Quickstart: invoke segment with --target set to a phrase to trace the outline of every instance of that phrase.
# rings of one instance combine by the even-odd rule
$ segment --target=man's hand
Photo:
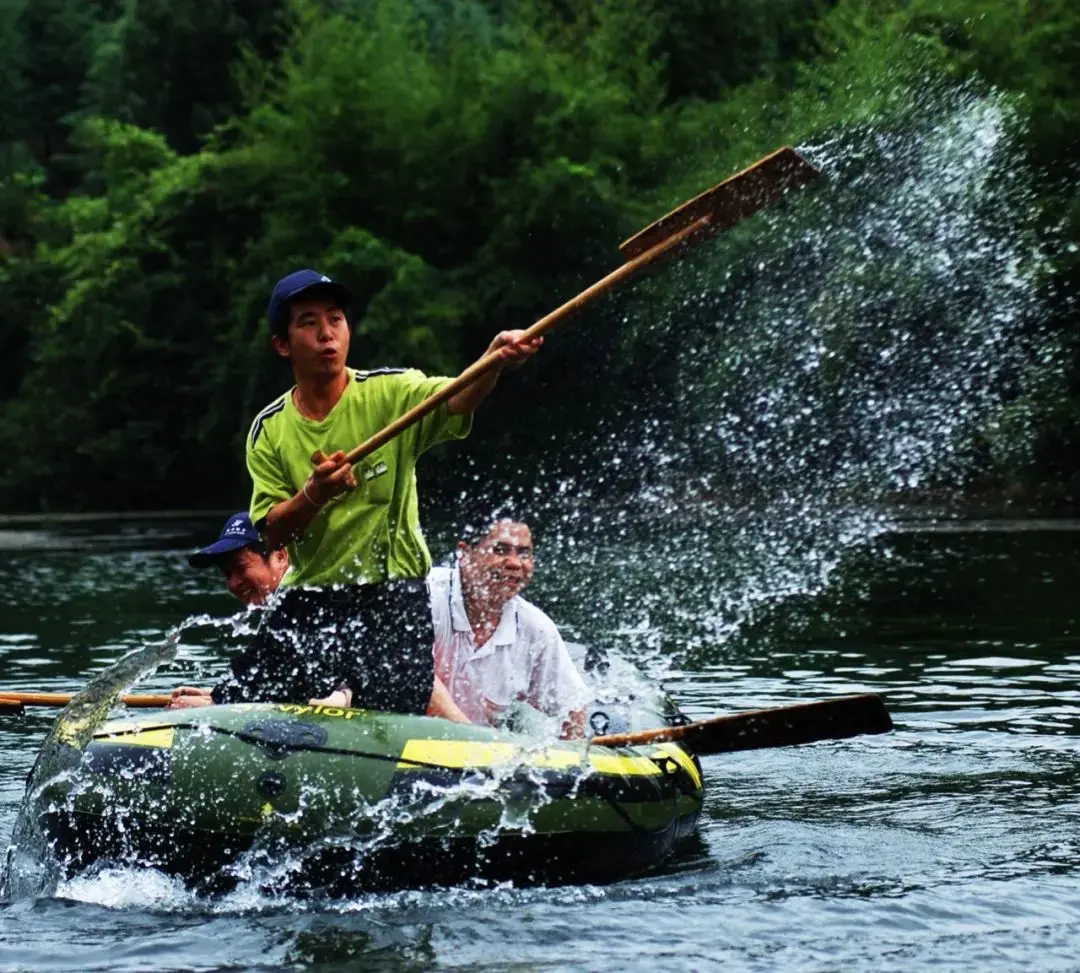
[[[315,467],[308,482],[303,489],[304,496],[313,504],[321,507],[337,496],[356,488],[357,480],[351,464],[347,462],[344,451],[339,450],[329,456],[325,456],[321,451],[316,451],[312,458]]]
[[[346,455],[341,449],[328,456],[317,450],[312,456],[313,472],[293,497],[272,507],[267,514],[263,530],[264,541],[271,550],[276,550],[303,536],[312,522],[332,499],[357,487],[357,480],[351,464],[346,461]]]
[[[172,691],[172,698],[167,708],[173,709],[198,708],[213,705],[210,689],[195,687],[181,686]]]
[[[308,704],[312,706],[321,706],[347,709],[351,707],[352,697],[352,690],[347,686],[343,684],[327,696],[323,698],[313,698],[308,700]]]
[[[472,414],[496,384],[499,375],[504,367],[517,367],[538,351],[543,343],[543,337],[524,338],[525,332],[519,329],[497,333],[483,357],[494,356],[498,362],[447,401],[447,410],[450,415]]]
[[[560,732],[560,739],[579,739],[584,738],[585,734],[586,713],[585,709],[570,712],[562,724]]]
[[[525,331],[521,330],[511,330],[498,333],[493,340],[485,353],[485,357],[498,352],[503,360],[503,366],[509,365],[513,367],[518,367],[539,350],[544,340],[542,336],[524,339]]]

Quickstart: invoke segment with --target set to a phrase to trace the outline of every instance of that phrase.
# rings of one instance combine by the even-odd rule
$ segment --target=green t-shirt
[[[335,498],[316,515],[303,538],[289,545],[291,567],[282,584],[294,586],[321,586],[342,583],[375,583],[393,579],[426,577],[432,562],[419,525],[415,464],[420,454],[443,440],[466,437],[471,427],[471,415],[450,416],[444,404],[355,465],[358,487]],[[387,369],[368,371],[349,370],[349,382],[340,400],[324,420],[317,422],[304,417],[295,406],[292,389],[263,409],[253,421],[246,443],[246,463],[253,482],[250,517],[259,526],[273,507],[297,494],[311,474],[313,451],[351,450],[451,381],[446,378],[429,378],[417,370]]]

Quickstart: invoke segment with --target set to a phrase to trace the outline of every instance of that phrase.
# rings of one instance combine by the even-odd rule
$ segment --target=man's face
[[[461,568],[464,582],[475,589],[485,598],[505,602],[522,591],[530,581],[534,571],[533,544],[529,527],[524,522],[502,521],[496,524],[484,539],[471,547],[463,544]]]
[[[290,361],[298,377],[317,379],[335,378],[344,369],[349,349],[350,333],[345,311],[330,297],[312,297],[293,300],[289,308],[290,319],[287,337],[274,336],[273,343],[278,354]]]
[[[220,569],[225,578],[228,591],[247,606],[264,604],[268,596],[277,589],[288,565],[287,555],[282,551],[276,551],[265,557],[249,548],[243,548],[222,557],[219,561]]]

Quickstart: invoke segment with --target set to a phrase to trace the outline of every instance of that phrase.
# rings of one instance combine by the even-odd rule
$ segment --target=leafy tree
[[[81,86],[93,56],[96,31],[107,5],[90,0],[5,0],[5,10],[0,22],[8,46],[17,45],[21,48],[6,69],[9,75],[16,64],[20,77],[8,82],[21,97],[12,106],[11,128],[4,129],[8,138],[25,140],[39,163],[49,166],[49,184],[52,191],[61,194],[69,190],[76,178],[64,159],[70,129],[68,117],[79,105]],[[12,26],[11,16],[16,10],[18,14]]]
[[[283,4],[277,0],[124,0],[121,14],[103,29],[91,64],[82,67],[83,111],[85,115],[109,117],[164,133],[169,145],[183,153],[197,150],[201,138],[240,109],[239,92],[233,77],[233,66],[243,49],[259,60],[274,58],[284,38]]]
[[[809,60],[817,51],[815,29],[822,16],[836,0],[683,0],[662,7],[663,29],[657,45],[667,59],[668,94],[671,99],[698,98],[713,100],[724,97],[728,90],[768,74],[786,74],[792,62]]]
[[[527,325],[617,263],[615,243],[661,213],[783,143],[828,143],[862,130],[886,140],[917,125],[928,84],[959,83],[1009,91],[1028,119],[1026,149],[1038,172],[1044,239],[1075,239],[1080,217],[1075,175],[1080,114],[1080,14],[1068,0],[908,0],[686,0],[682,3],[548,0],[203,0],[0,0],[0,285],[6,300],[0,331],[0,440],[13,460],[0,475],[0,499],[10,508],[196,505],[246,493],[239,444],[251,415],[286,384],[287,373],[269,352],[263,315],[268,291],[281,272],[313,264],[347,281],[357,293],[356,364],[415,364],[434,372],[455,372],[501,328]],[[646,420],[634,401],[688,416],[683,349],[709,340],[718,312],[701,294],[740,294],[769,278],[750,257],[784,241],[767,219],[743,226],[710,251],[599,307],[549,343],[541,360],[515,378],[514,399],[539,419],[530,426],[495,408],[474,448],[535,453],[556,435],[590,450],[605,432]],[[1080,283],[1078,256],[1059,246],[1046,268],[1049,322],[1032,322],[1030,340],[1054,360],[1002,390],[1013,401],[975,446],[986,471],[1012,477],[1080,469],[1080,444],[1080,329],[1072,308]],[[837,266],[803,310],[831,355],[817,387],[822,416],[845,417],[844,387],[884,349]],[[941,297],[902,262],[879,268],[878,289],[905,306],[884,308],[917,337],[924,322],[950,315],[957,331],[970,294]],[[744,390],[737,409],[750,410],[757,374],[744,367],[770,339],[770,318],[743,315],[747,334],[723,337],[725,353],[701,364],[715,386]],[[880,377],[919,367],[917,341],[910,347]],[[855,434],[834,439],[832,456],[862,449]],[[812,201],[782,210],[784,221],[814,216]]]

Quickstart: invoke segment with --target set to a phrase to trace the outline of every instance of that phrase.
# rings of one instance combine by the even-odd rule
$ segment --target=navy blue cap
[[[249,546],[262,545],[262,539],[246,512],[240,512],[229,517],[223,527],[218,540],[190,555],[188,559],[190,567],[200,568],[212,565],[222,556]]]
[[[289,274],[279,280],[275,286],[270,299],[267,312],[269,326],[272,333],[278,333],[278,322],[280,314],[290,301],[296,298],[306,291],[316,288],[324,288],[329,290],[345,310],[352,304],[353,296],[348,288],[325,275],[310,269],[302,269]]]

